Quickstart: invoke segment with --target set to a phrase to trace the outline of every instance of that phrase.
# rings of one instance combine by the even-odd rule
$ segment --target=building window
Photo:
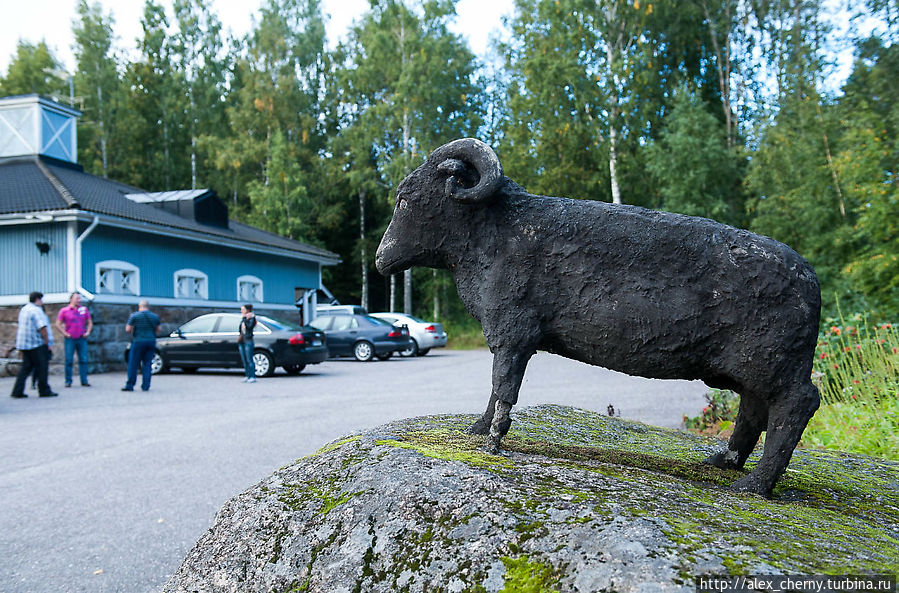
[[[183,269],[174,272],[174,290],[176,298],[208,300],[208,276],[204,273],[198,270],[192,269]]]
[[[237,278],[237,297],[238,301],[251,303],[256,302],[263,302],[263,284],[261,280],[254,276],[246,275]]]
[[[96,284],[98,293],[129,295],[140,295],[140,284],[139,271],[137,267],[127,262],[116,260],[108,260],[96,263]]]

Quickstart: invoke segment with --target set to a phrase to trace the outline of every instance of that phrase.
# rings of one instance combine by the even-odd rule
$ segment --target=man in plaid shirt
[[[59,395],[52,391],[48,383],[48,367],[50,355],[49,346],[51,339],[49,321],[42,309],[42,300],[43,294],[39,292],[32,292],[29,296],[29,302],[19,312],[16,342],[16,347],[22,354],[23,361],[11,394],[12,398],[22,398],[27,397],[24,392],[26,380],[33,370],[37,369],[38,390],[41,397],[51,397]]]

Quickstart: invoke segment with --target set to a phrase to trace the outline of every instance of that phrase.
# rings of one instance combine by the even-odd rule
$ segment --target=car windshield
[[[302,328],[297,323],[278,318],[266,316],[258,316],[258,320],[260,321],[270,328],[275,330],[288,331],[300,330]]]

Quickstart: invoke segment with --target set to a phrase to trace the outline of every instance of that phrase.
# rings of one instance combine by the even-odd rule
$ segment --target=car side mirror
[[[170,334],[170,337],[176,337],[183,338],[183,335],[180,329],[177,329]]]

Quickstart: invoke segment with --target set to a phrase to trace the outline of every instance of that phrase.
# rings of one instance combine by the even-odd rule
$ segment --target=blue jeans
[[[138,365],[142,365],[142,384],[141,386],[144,391],[149,390],[152,373],[151,365],[156,346],[156,341],[155,340],[139,340],[132,342],[129,358],[127,375],[126,388],[133,389],[136,382]]]
[[[244,365],[245,375],[247,379],[255,377],[255,364],[253,360],[254,348],[254,340],[245,340],[244,342],[238,343],[238,346],[243,364]]]
[[[73,378],[74,356],[77,352],[79,363],[79,370],[80,380],[82,384],[88,384],[88,351],[87,338],[82,337],[80,338],[65,338],[64,346],[65,356],[65,381],[66,385],[71,385]]]

